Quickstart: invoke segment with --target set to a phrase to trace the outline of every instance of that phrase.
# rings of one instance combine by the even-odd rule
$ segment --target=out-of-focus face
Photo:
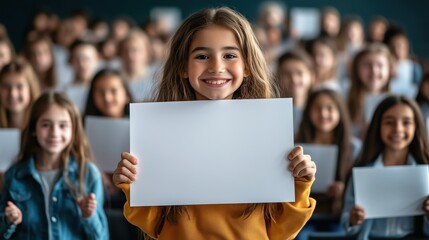
[[[310,114],[310,120],[318,132],[325,133],[330,133],[336,128],[340,121],[340,113],[337,106],[334,101],[331,97],[325,94],[321,94],[314,100],[313,104],[310,109],[309,116]]]
[[[26,110],[29,105],[31,100],[31,96],[30,87],[28,82],[22,74],[14,73],[6,73],[0,81],[0,96],[1,102],[7,111],[15,113],[20,113]]]
[[[125,38],[128,34],[130,30],[129,26],[125,21],[121,20],[117,20],[113,23],[112,28],[113,37],[118,41],[120,41]]]
[[[339,17],[335,14],[331,13],[327,13],[322,20],[322,27],[327,34],[331,37],[335,37],[338,35],[340,28],[340,21]]]
[[[149,49],[147,49],[147,47],[143,39],[139,38],[132,38],[126,42],[121,50],[121,51],[120,55],[125,68],[130,70],[131,71],[135,71],[136,69],[140,69],[145,66],[148,62]]]
[[[404,36],[401,35],[397,36],[392,39],[390,44],[393,51],[396,57],[400,60],[407,59],[409,54],[409,42],[407,38]]]
[[[316,65],[318,73],[323,75],[329,72],[334,68],[335,68],[336,63],[335,54],[330,47],[324,44],[320,43],[316,43],[313,48],[313,55]]]
[[[389,60],[384,54],[380,53],[369,53],[364,56],[358,65],[358,72],[359,78],[364,86],[368,92],[375,94],[381,93],[384,86],[388,85],[390,71]]]
[[[86,45],[81,45],[74,49],[72,56],[71,63],[76,75],[81,79],[88,81],[92,78],[96,71],[98,67],[99,61],[98,52],[94,46],[85,44]]]
[[[6,43],[0,43],[0,70],[2,69],[4,65],[9,64],[12,59],[12,53],[10,48],[9,47]]]
[[[119,77],[114,75],[109,75],[101,77],[103,79],[98,79],[94,86],[94,91],[93,100],[96,107],[104,116],[115,118],[122,118],[124,114],[124,109],[126,105],[130,101]]]
[[[45,41],[39,41],[34,44],[31,48],[30,59],[30,61],[36,72],[41,73],[46,73],[52,66],[53,62],[53,58],[49,43]]]
[[[62,152],[71,142],[73,129],[72,124],[71,118],[69,112],[64,108],[56,104],[52,104],[38,119],[36,125],[36,137],[39,144],[42,150],[42,153],[51,156],[58,158]]]
[[[356,45],[362,44],[364,41],[364,33],[363,28],[361,24],[357,22],[352,22],[347,30],[347,37],[350,43]]]
[[[382,42],[384,38],[384,37],[387,27],[385,23],[380,21],[375,21],[371,23],[369,29],[370,39],[375,42]]]
[[[416,129],[415,122],[415,118],[413,110],[408,105],[404,104],[397,104],[386,111],[383,115],[381,121],[381,127],[380,132],[382,141],[385,145],[386,149],[394,151],[399,151],[407,149],[411,143],[414,137]]]
[[[314,81],[314,76],[308,68],[302,61],[296,60],[285,60],[279,67],[279,74],[280,86],[282,90],[286,92],[293,97],[300,96],[306,96]]]

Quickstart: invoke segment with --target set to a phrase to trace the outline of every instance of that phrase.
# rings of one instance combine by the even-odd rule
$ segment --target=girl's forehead
[[[47,106],[45,110],[41,115],[40,119],[44,117],[46,117],[65,118],[70,120],[71,118],[69,111],[66,109],[67,108],[56,103],[52,103],[48,105]]]

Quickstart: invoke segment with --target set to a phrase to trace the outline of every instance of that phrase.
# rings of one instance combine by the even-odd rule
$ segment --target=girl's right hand
[[[113,184],[118,185],[122,183],[131,183],[135,181],[136,180],[137,170],[138,159],[129,153],[124,151],[121,155],[121,160],[118,164],[118,165],[113,174]]]
[[[359,225],[363,223],[365,219],[365,212],[363,208],[357,205],[355,205],[350,211],[350,222],[352,226],[357,225]]]
[[[7,221],[12,224],[17,225],[21,223],[22,221],[22,213],[20,209],[14,204],[10,201],[7,202],[7,206],[5,209],[5,214],[4,212]]]

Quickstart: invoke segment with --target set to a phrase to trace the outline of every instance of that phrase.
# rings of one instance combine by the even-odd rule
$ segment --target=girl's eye
[[[225,57],[227,59],[232,59],[237,57],[237,55],[233,54],[226,54]]]
[[[198,55],[194,58],[201,60],[207,60],[208,58],[208,56],[204,55]]]

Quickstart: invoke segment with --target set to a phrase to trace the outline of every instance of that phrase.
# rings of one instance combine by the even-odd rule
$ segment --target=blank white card
[[[130,121],[130,152],[139,159],[139,164],[137,180],[131,185],[131,206],[149,206],[172,205],[244,203],[271,202],[290,202],[295,200],[294,191],[294,179],[288,168],[287,154],[293,149],[293,120],[291,99],[259,99],[255,100],[222,100],[154,103],[139,103],[131,104]]]

